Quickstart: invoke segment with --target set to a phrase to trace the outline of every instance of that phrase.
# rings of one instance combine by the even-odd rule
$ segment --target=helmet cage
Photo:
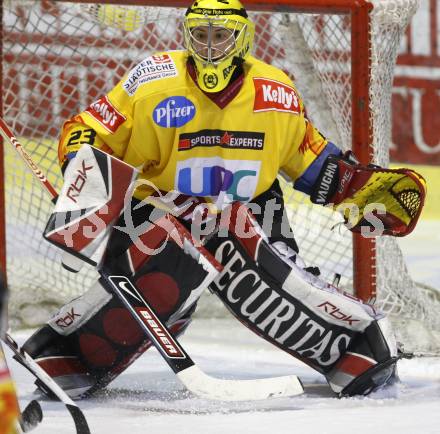
[[[194,61],[197,83],[201,90],[210,93],[219,92],[226,88],[236,69],[250,54],[254,36],[254,24],[248,18],[246,11],[238,0],[230,0],[226,2],[219,0],[196,0],[193,5],[187,11],[184,21],[184,42],[190,58]]]
[[[190,54],[197,60],[204,64],[204,66],[211,65],[216,67],[231,57],[242,57],[247,51],[245,46],[248,32],[247,24],[230,18],[213,18],[189,18],[184,22],[185,44]],[[223,29],[230,33],[226,39],[216,42],[214,36],[217,29]],[[201,28],[207,29],[207,38],[205,42],[197,39],[197,30]]]

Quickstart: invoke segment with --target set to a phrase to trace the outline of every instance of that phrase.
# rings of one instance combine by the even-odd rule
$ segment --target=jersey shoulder
[[[247,63],[248,90],[250,86],[255,93],[254,112],[263,111],[280,111],[289,112],[295,114],[304,114],[304,105],[301,97],[294,83],[285,72],[278,68],[253,57],[251,57]]]
[[[133,68],[129,72],[121,81],[119,85],[128,96],[137,99],[159,92],[166,89],[183,86],[186,79],[186,67],[187,55],[185,51],[171,51],[155,53],[147,57],[141,61]]]
[[[285,84],[289,86],[294,86],[293,82],[287,74],[283,71],[277,67],[267,63],[252,56],[246,60],[245,65],[247,65],[248,73],[251,77],[268,79],[278,81]]]

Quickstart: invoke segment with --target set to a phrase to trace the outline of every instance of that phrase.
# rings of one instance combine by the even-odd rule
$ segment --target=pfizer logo
[[[188,99],[182,96],[177,96],[173,97],[170,97],[160,102],[155,108],[153,112],[153,118],[155,123],[160,126],[167,128],[174,128],[183,126],[194,118],[196,111],[194,104]]]

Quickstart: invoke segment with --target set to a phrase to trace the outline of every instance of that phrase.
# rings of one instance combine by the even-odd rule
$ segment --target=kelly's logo
[[[298,96],[294,88],[280,82],[263,78],[253,78],[255,90],[254,112],[275,111],[287,112],[296,114],[300,114],[300,105]]]
[[[111,133],[115,133],[118,128],[127,118],[117,110],[112,104],[106,96],[99,99],[90,105],[86,110],[86,111],[108,131]]]

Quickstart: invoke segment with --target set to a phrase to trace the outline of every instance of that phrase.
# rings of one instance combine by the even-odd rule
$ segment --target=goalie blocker
[[[246,206],[236,203],[229,209],[230,217],[215,235],[211,234],[203,252],[206,267],[188,253],[188,249],[172,237],[173,227],[165,224],[164,213],[149,205],[142,207],[134,200],[113,229],[100,266],[131,278],[140,292],[176,335],[182,333],[188,325],[198,299],[208,284],[237,318],[257,334],[325,375],[332,389],[339,395],[366,394],[383,385],[394,376],[397,357],[396,346],[386,318],[371,306],[339,291],[301,267],[294,238],[286,236],[286,218],[279,184],[275,182],[272,189],[254,200],[253,210],[261,209],[254,217]],[[140,356],[151,345],[127,310],[97,283],[81,297],[67,304],[25,343],[24,348],[72,397],[85,396],[105,386]],[[105,167],[108,181],[95,183],[102,186],[112,182],[111,157],[93,149],[85,158],[105,158],[107,162],[94,165],[97,169]],[[96,242],[91,249],[85,249],[82,238],[73,236],[68,241],[81,240],[68,249],[70,253],[96,256]],[[269,202],[274,213],[270,238],[264,234],[262,217]],[[47,238],[63,231],[63,225],[53,225],[50,219],[46,233]],[[102,190],[114,217],[118,213],[107,188]],[[122,229],[127,228],[126,215],[130,217],[132,228],[143,228],[135,237]],[[100,177],[100,170],[88,172],[90,177]],[[55,243],[62,243],[62,237],[56,236]],[[58,214],[64,211],[60,199]],[[98,233],[108,233],[110,225]],[[102,209],[102,196],[97,202]],[[78,154],[76,164],[82,165]]]

